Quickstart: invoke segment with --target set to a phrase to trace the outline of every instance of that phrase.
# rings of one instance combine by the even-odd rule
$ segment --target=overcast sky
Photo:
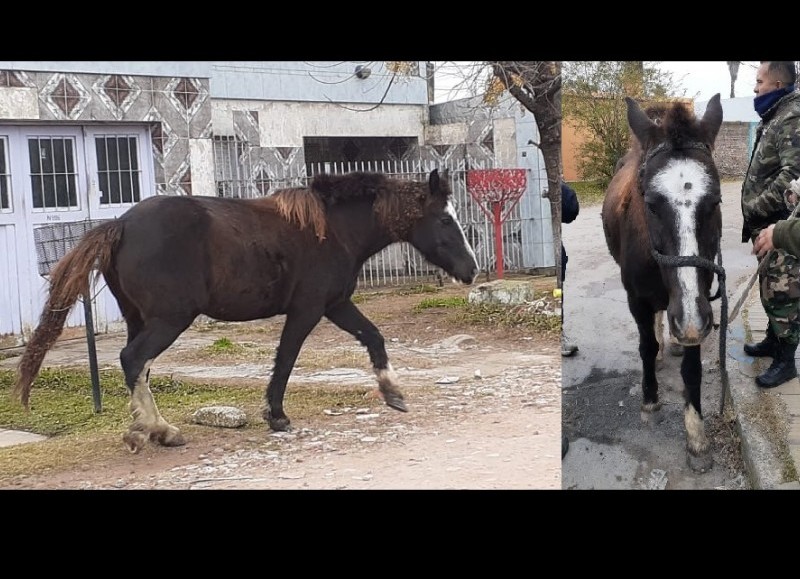
[[[686,96],[699,101],[707,101],[718,92],[722,98],[730,98],[730,74],[726,61],[667,61],[658,63],[659,68],[672,73],[674,81],[686,90]],[[740,64],[734,89],[735,97],[754,97],[755,76],[758,65],[758,61],[745,61]]]
[[[665,61],[658,64],[659,68],[671,73],[676,84],[686,91],[685,95],[698,101],[705,101],[718,92],[722,98],[730,98],[730,75],[726,61]],[[435,102],[445,102],[468,95],[455,93],[453,87],[464,83],[464,78],[470,78],[470,62],[462,61],[456,63],[449,62],[442,66],[437,62],[435,82]],[[736,97],[752,97],[758,61],[745,61],[740,65],[734,90]]]

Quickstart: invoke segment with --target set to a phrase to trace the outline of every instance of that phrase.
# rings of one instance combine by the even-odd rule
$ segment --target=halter
[[[691,267],[707,269],[717,274],[718,282],[718,288],[716,294],[708,298],[710,302],[721,298],[720,319],[720,336],[719,353],[720,367],[723,384],[719,411],[722,415],[728,386],[728,378],[725,360],[726,356],[725,337],[727,333],[728,315],[728,304],[725,286],[726,273],[722,265],[721,242],[721,233],[717,248],[717,263],[699,256],[667,256],[652,248],[651,254],[658,265],[664,267]],[[698,149],[711,154],[711,149],[708,144],[697,141],[688,142],[678,147],[673,147],[669,142],[665,141],[649,150],[641,163],[638,174],[640,191],[644,196],[643,177],[646,164],[657,154],[675,149],[681,150],[690,149]]]
[[[644,172],[646,164],[650,162],[655,155],[672,150],[679,150],[696,149],[704,151],[711,155],[711,149],[708,144],[698,141],[693,141],[682,144],[678,147],[674,147],[667,141],[665,141],[648,150],[641,163],[638,171],[639,187],[640,191],[644,194],[643,181]]]

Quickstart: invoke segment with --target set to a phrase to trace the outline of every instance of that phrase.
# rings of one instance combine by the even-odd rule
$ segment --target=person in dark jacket
[[[579,201],[576,192],[562,180],[561,185],[561,203],[562,207],[561,220],[562,224],[567,224],[572,222],[577,218],[580,208]],[[562,329],[561,354],[565,357],[572,356],[578,349],[577,345],[570,341],[563,330],[564,294],[562,289]],[[568,257],[562,240],[561,249],[561,261],[562,287],[566,274],[566,269]]]
[[[786,195],[791,183],[800,177],[800,93],[795,90],[796,74],[794,61],[761,61],[756,77],[754,108],[762,119],[757,127],[754,148],[743,183],[741,200],[743,219],[742,241],[755,243],[762,231],[790,216]],[[761,301],[769,320],[765,338],[761,342],[744,345],[744,352],[753,357],[773,357],[772,365],[755,378],[757,385],[763,388],[775,387],[798,376],[795,359],[800,337],[800,255],[784,250],[779,244],[777,250],[771,253],[766,268],[759,278]],[[777,229],[779,237],[786,225],[782,225]]]

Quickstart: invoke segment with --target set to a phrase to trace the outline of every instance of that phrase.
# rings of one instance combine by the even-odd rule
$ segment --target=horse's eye
[[[445,225],[449,225],[453,223],[453,221],[452,217],[448,216],[445,216],[441,218],[441,223]]]

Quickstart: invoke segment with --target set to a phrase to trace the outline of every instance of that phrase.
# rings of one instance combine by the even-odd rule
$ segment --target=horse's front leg
[[[702,367],[700,346],[687,346],[684,350],[684,354],[681,366],[681,374],[684,384],[684,397],[685,401],[684,418],[687,440],[687,457],[690,467],[697,472],[705,472],[713,466],[713,459],[708,438],[705,433],[704,424],[701,408],[701,393]]]
[[[273,372],[267,388],[265,397],[266,405],[263,411],[263,416],[273,431],[288,431],[290,426],[290,421],[284,411],[283,402],[287,383],[303,343],[322,317],[322,313],[311,310],[288,313],[282,331],[274,362]]]
[[[656,337],[655,330],[655,312],[647,306],[631,303],[631,311],[636,321],[639,333],[639,353],[642,364],[643,376],[642,381],[643,401],[641,407],[641,417],[643,421],[650,422],[654,419],[654,413],[662,408],[658,398],[658,385],[656,377],[656,361],[659,351],[659,342]]]
[[[402,394],[397,384],[396,374],[388,360],[384,338],[378,329],[370,320],[365,317],[351,301],[347,300],[328,310],[325,315],[328,319],[343,330],[351,334],[363,345],[367,348],[378,382],[378,386],[386,404],[395,409],[406,412],[407,410]]]

